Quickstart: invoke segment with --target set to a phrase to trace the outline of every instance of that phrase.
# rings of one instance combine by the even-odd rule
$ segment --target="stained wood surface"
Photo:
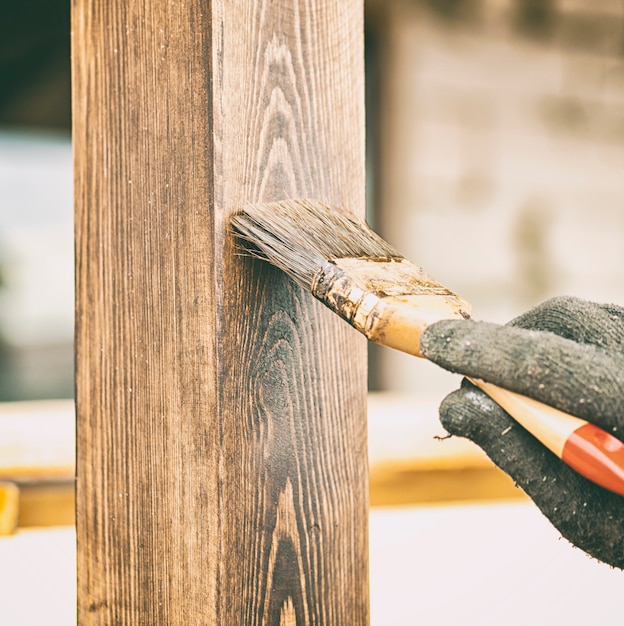
[[[365,342],[354,331],[266,265],[235,255],[227,224],[228,213],[244,202],[310,196],[360,212],[364,209],[363,27],[361,1],[275,2],[146,0],[139,2],[76,0],[73,5],[73,91],[76,219],[78,623],[83,624],[367,624],[368,618],[367,482]]]

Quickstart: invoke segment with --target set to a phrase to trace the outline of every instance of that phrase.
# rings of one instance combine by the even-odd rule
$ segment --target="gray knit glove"
[[[613,305],[603,305],[566,297],[550,300],[522,315],[505,326],[467,320],[452,320],[435,323],[424,332],[421,342],[422,353],[430,360],[450,371],[487,381],[535,399],[593,423],[624,441],[624,308]],[[440,420],[449,433],[471,439],[528,494],[564,537],[594,557],[619,568],[624,568],[624,497],[597,486],[573,471],[522,428],[485,394],[464,379],[461,389],[449,395],[440,406]]]

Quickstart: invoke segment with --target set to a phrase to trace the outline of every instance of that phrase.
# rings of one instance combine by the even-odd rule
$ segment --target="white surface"
[[[75,423],[74,404],[72,400],[49,400],[33,402],[0,403],[0,473],[16,471],[19,475],[21,469],[29,473],[38,469],[43,472],[46,467],[50,474],[66,468],[69,473],[73,473],[75,450]]]
[[[594,561],[559,538],[557,533],[530,502],[402,509],[372,510],[370,521],[371,551],[371,626],[518,626],[522,625],[619,626],[622,622],[620,597],[624,586],[624,574]],[[40,531],[23,531],[12,537],[0,538],[0,605],[3,626],[67,626],[75,623],[75,536],[73,527]]]
[[[75,573],[75,533],[73,527],[41,530],[24,530],[11,537],[0,537],[0,623],[4,626],[70,626],[76,623],[75,600],[76,596]]]
[[[395,463],[406,462],[412,469],[419,465],[428,469],[438,466],[446,469],[468,463],[472,466],[492,466],[491,462],[477,445],[466,439],[459,437],[449,437],[439,421],[438,412],[441,397],[424,398],[420,396],[388,392],[374,392],[368,394],[368,429],[369,463],[373,472],[377,465],[391,461]]]
[[[623,620],[620,599],[624,583],[624,573],[592,560],[562,538],[531,503],[507,503],[446,507],[434,507],[372,511],[370,522],[371,550],[371,622],[373,626],[492,626],[549,625],[586,626],[590,624],[621,625]]]

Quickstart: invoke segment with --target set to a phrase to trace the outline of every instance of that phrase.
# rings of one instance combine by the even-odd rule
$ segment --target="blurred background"
[[[70,35],[69,2],[56,0],[22,2],[3,2],[0,11],[0,401],[51,398],[70,398],[73,394],[73,222],[70,126]]]
[[[368,139],[368,216],[382,235],[432,275],[472,302],[474,317],[503,322],[550,296],[566,293],[596,300],[624,302],[624,185],[620,184],[624,158],[624,7],[622,0],[367,0],[366,43]],[[0,25],[0,390],[0,400],[72,398],[73,270],[70,116],[70,34],[68,0],[33,0],[3,4]],[[458,382],[432,366],[375,346],[370,355],[370,390],[408,391],[438,396]]]
[[[473,303],[473,316],[502,323],[552,295],[568,294],[600,301],[624,302],[624,48],[624,3],[619,0],[438,0],[371,2],[368,7],[369,66],[369,142],[372,178],[371,200],[373,219],[385,238],[443,283]],[[371,388],[438,393],[451,379],[427,364],[388,350],[375,350],[371,371]]]

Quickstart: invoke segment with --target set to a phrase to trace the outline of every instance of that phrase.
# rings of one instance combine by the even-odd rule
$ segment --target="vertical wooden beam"
[[[80,624],[226,624],[367,624],[368,618],[366,391],[365,343],[355,332],[267,266],[236,255],[227,228],[229,212],[245,202],[307,195],[364,212],[363,12],[361,0],[186,0],[99,1],[73,0],[73,85],[76,223],[78,612]]]

